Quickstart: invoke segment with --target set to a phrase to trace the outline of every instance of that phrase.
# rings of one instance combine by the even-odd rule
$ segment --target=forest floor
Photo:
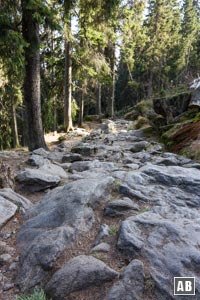
[[[12,283],[16,275],[15,263],[18,263],[19,258],[19,254],[18,250],[16,246],[16,240],[18,232],[24,220],[22,215],[19,211],[15,216],[15,217],[8,221],[5,225],[0,231],[0,256],[4,251],[4,243],[6,243],[6,248],[8,247],[9,252],[12,257],[12,263],[8,260],[9,266],[0,260],[0,300],[16,300],[16,296],[19,292],[18,288]],[[59,140],[60,137],[65,137],[64,141],[65,145],[65,149],[68,151],[82,140],[84,136],[86,136],[99,127],[100,123],[95,121],[93,122],[88,122],[83,125],[85,129],[81,128],[80,129],[76,128],[75,132],[63,133],[52,132],[45,135],[45,140],[48,147],[51,152],[61,143]],[[28,167],[31,168],[26,163],[30,155],[27,148],[20,148],[18,149],[13,149],[9,151],[4,151],[0,152],[0,164],[4,163],[3,164],[10,168],[11,172],[11,182],[16,174]],[[16,192],[30,200],[34,204],[38,202],[43,198],[46,193],[45,191],[35,193],[31,193],[25,190],[19,190],[17,185],[15,185],[14,190]],[[8,187],[7,183],[4,187]]]
[[[174,264],[164,246],[172,235],[177,235],[173,251],[184,251],[190,253],[191,242],[185,244],[185,249],[179,243],[179,236],[182,244],[182,235],[187,236],[188,232],[178,224],[176,233],[171,228],[169,233],[167,224],[181,222],[185,217],[189,225],[196,218],[195,211],[198,207],[198,198],[195,193],[199,193],[199,181],[197,175],[200,165],[177,155],[163,152],[161,145],[149,138],[144,137],[141,130],[129,130],[131,123],[123,120],[116,120],[110,127],[107,133],[101,131],[106,129],[96,122],[87,123],[86,130],[78,129],[69,133],[64,140],[58,141],[59,137],[63,136],[63,133],[55,134],[51,133],[45,136],[50,152],[52,163],[67,169],[67,177],[60,185],[66,184],[66,186],[70,184],[75,187],[74,194],[85,196],[85,190],[81,191],[79,185],[75,183],[80,180],[85,182],[87,192],[94,196],[89,183],[92,179],[97,186],[95,192],[98,198],[104,190],[102,180],[113,179],[112,188],[103,195],[107,202],[100,202],[98,206],[93,212],[94,221],[90,230],[83,230],[71,246],[66,247],[62,252],[47,275],[45,280],[62,267],[64,263],[83,254],[89,257],[93,246],[97,241],[103,225],[109,226],[109,234],[104,236],[103,242],[109,244],[111,249],[107,252],[94,252],[92,256],[104,262],[108,266],[119,273],[131,263],[134,256],[117,251],[119,234],[122,223],[130,216],[141,218],[139,228],[135,225],[134,233],[139,240],[144,238],[143,242],[149,243],[148,247],[160,258],[161,268],[157,271],[162,272],[165,256],[160,252],[165,251],[170,266]],[[18,274],[19,258],[23,260],[21,254],[17,245],[19,229],[23,232],[22,225],[25,221],[22,212],[17,212],[1,229],[0,234],[0,300],[16,300],[16,296],[21,292],[15,283],[18,276],[23,277],[20,269]],[[53,190],[46,189],[34,192],[20,186],[13,178],[27,168],[36,169],[26,163],[31,155],[25,148],[13,151],[0,151],[0,159],[5,171],[6,166],[11,170],[6,187],[11,186],[16,192],[30,200],[34,204],[38,203],[47,195],[53,195]],[[157,299],[154,294],[154,286],[152,282],[153,272],[156,266],[154,256],[151,256],[151,252],[146,251],[137,255],[144,267],[145,281],[141,300]],[[74,292],[64,299],[71,300],[104,300],[112,285],[118,279],[98,287],[93,286],[89,288]],[[83,157],[81,161],[73,162],[67,166],[59,160],[65,154],[74,156],[72,149],[83,141],[87,143],[82,149],[99,147],[99,153]],[[119,199],[118,207],[113,205],[115,216],[105,214],[105,207]],[[161,245],[154,244],[154,236],[158,242],[165,234],[166,236],[165,244]],[[194,196],[190,198],[186,189],[193,185]],[[154,217],[156,209],[160,224],[159,228]],[[84,219],[84,212],[82,223],[83,228],[90,219]],[[25,252],[30,243],[26,243],[22,247]],[[145,232],[140,233],[144,224]],[[179,207],[183,205],[183,215]],[[159,233],[160,228],[164,228],[163,233]],[[146,220],[142,219],[142,215],[147,216]],[[180,185],[180,175],[182,181],[184,185]],[[84,209],[91,206],[86,203]],[[126,247],[121,240],[121,247]],[[134,210],[128,210],[135,205]],[[162,223],[162,218],[168,221]],[[77,214],[76,208],[72,213]],[[148,224],[148,215],[151,220]],[[6,253],[7,257],[1,257]],[[191,258],[188,257],[188,265]],[[171,213],[172,207],[175,212]],[[150,239],[146,238],[149,233]],[[122,298],[118,295],[117,300]],[[165,289],[169,291],[169,286]],[[34,277],[31,272],[29,275]],[[172,271],[167,269],[166,272]],[[168,284],[167,280],[164,284]]]

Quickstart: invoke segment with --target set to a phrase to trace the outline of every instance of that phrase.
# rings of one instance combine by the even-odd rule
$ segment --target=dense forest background
[[[30,150],[40,147],[45,147],[43,132],[64,130],[68,131],[72,129],[74,124],[82,126],[84,119],[91,115],[111,117],[117,114],[122,114],[142,100],[165,96],[187,89],[188,84],[195,78],[199,76],[200,68],[200,1],[196,0],[131,0],[95,0],[0,0],[0,149],[29,145]]]

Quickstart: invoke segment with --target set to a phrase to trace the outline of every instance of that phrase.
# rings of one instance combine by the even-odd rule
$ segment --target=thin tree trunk
[[[41,111],[40,86],[40,46],[39,29],[39,25],[34,15],[35,11],[28,9],[29,1],[25,0],[22,0],[22,22],[23,34],[24,40],[28,43],[28,47],[25,47],[25,59],[26,63],[25,68],[24,91],[24,99],[26,106],[27,110],[28,124],[28,146],[30,151],[41,147],[43,148],[47,148],[45,143],[42,124]]]
[[[57,133],[57,115],[56,98],[54,94],[54,87],[53,89],[54,85],[55,75],[55,70],[54,65],[52,65],[51,76],[51,81],[52,93],[53,113],[53,131],[54,137]],[[52,29],[51,32],[51,55],[53,59],[54,53],[54,33]]]
[[[26,108],[23,108],[22,111],[21,115],[22,123],[22,145],[23,147],[27,147],[28,145],[28,123],[27,112]]]
[[[53,106],[54,106],[53,109],[53,118],[54,122],[53,125],[54,135],[58,134],[57,133],[57,112],[56,103],[56,99],[54,95],[53,102],[54,103]]]
[[[80,128],[83,124],[83,120],[84,110],[84,103],[85,89],[84,85],[82,85],[81,94],[79,105],[79,124],[78,124]]]
[[[153,72],[154,71],[150,70],[150,74],[148,86],[148,92],[147,97],[150,98],[152,97],[153,89]]]
[[[108,102],[107,107],[107,113],[109,117],[113,117],[114,115],[114,108],[115,90],[115,46],[113,45],[109,47],[108,51],[109,55],[108,53],[110,64],[112,80],[112,84],[109,90],[110,90]]]
[[[101,110],[101,94],[102,86],[100,82],[98,82],[97,87],[97,96],[96,101],[97,99],[96,110],[96,114],[100,117],[102,113]]]
[[[18,129],[17,125],[16,110],[15,104],[13,100],[12,103],[11,108],[12,124],[12,132],[13,142],[13,146],[14,148],[19,147]]]
[[[71,52],[71,46],[69,41],[65,40],[65,79],[64,102],[64,125],[65,129],[67,132],[73,129],[72,118],[72,71]]]

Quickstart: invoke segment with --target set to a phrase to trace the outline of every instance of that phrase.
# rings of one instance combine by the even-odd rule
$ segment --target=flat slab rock
[[[55,175],[51,175],[46,173],[46,171],[44,171],[37,169],[24,169],[26,170],[16,175],[15,179],[20,183],[21,188],[24,188],[32,192],[34,192],[44,190],[48,188],[57,186],[61,180],[59,176]]]
[[[198,270],[200,259],[200,253],[199,249],[200,241],[200,226],[197,221],[199,218],[199,214],[192,213],[192,211],[184,209],[157,208],[149,212],[144,213],[135,217],[132,217],[122,222],[119,235],[118,246],[119,249],[130,256],[135,257],[139,257],[148,262],[148,270],[154,283],[156,299],[168,300],[169,299],[177,299],[173,294],[173,288],[172,279],[175,277],[188,277],[192,276],[196,277],[196,294],[200,296],[200,278]],[[146,298],[140,298],[144,300]]]
[[[26,214],[27,221],[22,226],[18,236],[17,243],[21,251],[20,262],[20,270],[18,274],[18,283],[23,290],[28,290],[38,284],[45,281],[48,273],[52,268],[56,260],[61,254],[64,249],[72,245],[77,235],[89,231],[94,222],[94,215],[93,208],[97,207],[101,202],[105,200],[111,190],[114,179],[109,176],[102,177],[100,173],[99,177],[78,180],[57,188],[49,192],[42,201],[31,208]]]
[[[81,161],[83,159],[81,155],[77,153],[68,153],[70,154],[65,154],[62,158],[62,163],[69,163],[77,161]]]
[[[44,173],[49,175],[56,176],[60,177],[61,179],[65,179],[67,178],[67,174],[64,169],[60,166],[55,164],[49,163],[50,164],[45,164],[38,169],[43,172],[44,172]]]
[[[47,294],[54,300],[64,300],[66,296],[73,292],[82,290],[92,286],[96,286],[101,285],[106,282],[112,280],[118,276],[117,272],[109,267],[103,262],[97,259],[92,256],[81,255],[70,260],[60,270],[55,273],[49,283],[47,284],[46,289]]]
[[[43,164],[47,164],[51,162],[46,158],[43,157],[43,156],[36,154],[32,154],[29,159],[28,159],[26,163],[29,165],[39,167],[45,165]]]
[[[1,196],[7,200],[14,204],[19,208],[25,211],[26,210],[30,208],[31,208],[32,204],[31,201],[17,193],[16,193],[10,188],[3,188],[5,189],[0,189],[0,196]]]
[[[196,294],[200,296],[200,278],[198,270],[198,266],[200,262],[200,229],[199,220],[200,198],[200,170],[192,168],[186,168],[175,166],[157,166],[148,164],[139,170],[134,172],[120,172],[116,175],[121,179],[124,184],[121,188],[121,192],[128,194],[134,199],[153,204],[153,207],[147,212],[130,217],[123,221],[119,230],[118,249],[129,256],[135,258],[139,257],[148,263],[148,271],[154,283],[154,292],[157,299],[167,300],[170,299],[176,299],[173,293],[172,278],[178,276],[196,276]],[[138,299],[146,300],[145,296]]]
[[[0,228],[8,221],[14,216],[17,210],[17,206],[1,196],[0,197]]]
[[[124,198],[122,199],[113,201],[108,203],[105,208],[104,211],[104,215],[112,217],[122,216],[129,212],[134,210],[138,210],[139,208],[137,204],[132,201],[128,198]]]
[[[73,147],[71,151],[74,153],[78,153],[83,156],[90,156],[94,155],[98,152],[98,148],[93,145],[91,145],[87,143],[82,143],[78,145],[74,147]]]
[[[138,200],[149,203],[160,205],[166,205],[166,203],[173,203],[179,206],[185,206],[200,207],[200,170],[193,168],[187,168],[175,166],[159,166],[148,163],[143,167],[138,170],[132,171],[118,171],[113,173],[115,177],[122,182],[121,186],[119,188],[120,192],[124,195],[134,200]]]

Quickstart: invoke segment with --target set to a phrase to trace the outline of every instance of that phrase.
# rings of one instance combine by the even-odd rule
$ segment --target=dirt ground
[[[7,246],[13,248],[12,255],[12,262],[8,264],[0,263],[0,283],[3,282],[3,285],[0,284],[0,300],[15,300],[19,292],[18,288],[14,284],[15,279],[17,275],[16,270],[9,267],[13,264],[17,264],[19,257],[19,250],[16,245],[17,234],[23,222],[23,215],[19,212],[17,212],[14,217],[3,226],[0,231],[0,242],[5,242]],[[4,154],[0,153],[0,168],[3,164],[3,168],[7,170],[9,168],[10,172],[9,176],[10,176],[9,182],[7,182],[6,186],[1,186],[0,188],[12,186],[16,192],[29,199],[32,203],[36,203],[41,200],[45,193],[45,192],[30,193],[26,191],[19,190],[17,184],[13,182],[15,175],[26,168],[30,168],[26,162],[30,155],[27,148],[22,148],[18,149],[13,149],[13,150],[4,152]],[[70,150],[71,148],[82,140],[83,136],[77,133],[75,134],[72,132],[66,135],[65,133],[52,133],[45,134],[45,140],[50,151],[52,151],[56,146],[60,144],[59,138],[65,136],[65,147]],[[91,131],[99,126],[99,122],[90,122],[85,125],[85,132],[90,133]],[[77,250],[77,246],[76,244],[72,250],[71,248],[70,254],[74,253],[81,252],[81,244],[79,244],[79,250]],[[4,282],[4,275],[7,278]],[[3,175],[1,171],[0,177]],[[0,247],[0,255],[2,254]]]

